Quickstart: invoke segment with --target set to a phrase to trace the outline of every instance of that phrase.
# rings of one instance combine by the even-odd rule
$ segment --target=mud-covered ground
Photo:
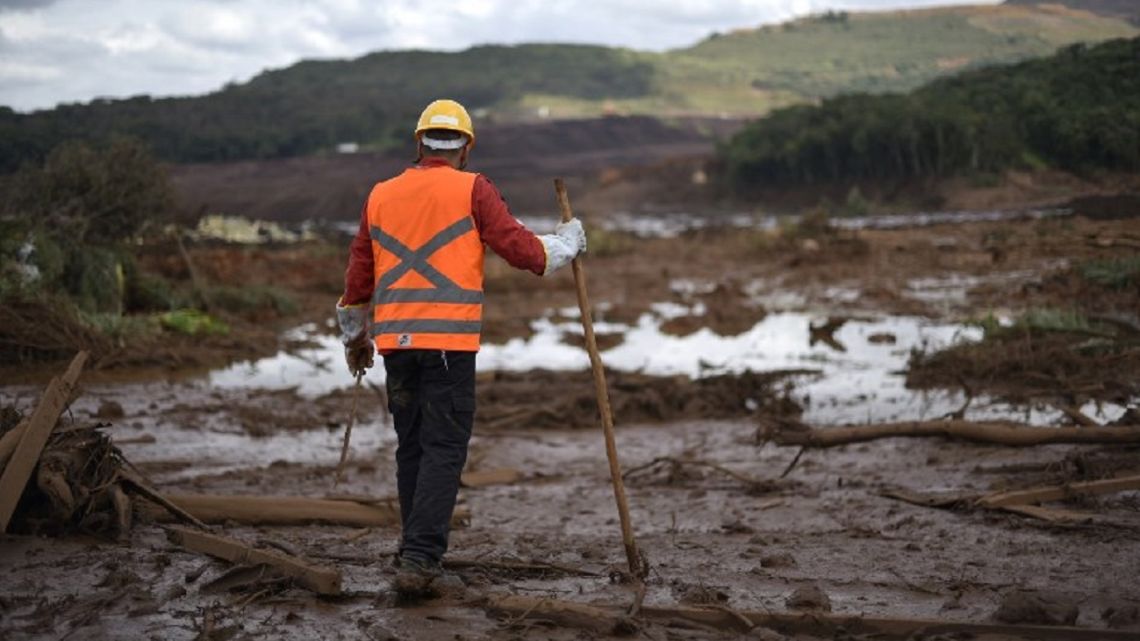
[[[669,239],[597,233],[585,268],[607,359],[634,530],[651,565],[644,605],[700,605],[743,611],[785,611],[794,592],[813,585],[826,595],[835,614],[988,622],[1017,593],[1041,595],[1078,626],[1140,631],[1140,494],[1125,492],[1058,505],[1097,516],[1092,523],[1059,525],[1005,513],[920,507],[882,496],[884,490],[982,492],[1140,472],[1138,450],[1121,446],[1050,446],[1019,449],[944,441],[892,439],[803,453],[756,440],[759,420],[785,416],[822,424],[939,417],[963,400],[904,388],[908,350],[929,348],[923,341],[969,333],[963,320],[1039,308],[1076,308],[1084,314],[1136,320],[1137,293],[1082,281],[1086,261],[1135,256],[1140,230],[1135,221],[1066,217],[858,232],[815,229],[690,231]],[[461,491],[471,522],[453,533],[451,555],[470,588],[470,599],[397,605],[390,590],[397,529],[219,526],[220,532],[252,542],[268,538],[309,559],[342,569],[346,595],[324,600],[297,589],[260,594],[208,590],[228,566],[171,546],[158,525],[139,524],[124,544],[85,538],[4,537],[0,550],[0,636],[6,639],[548,639],[593,638],[598,633],[487,612],[477,597],[501,592],[627,607],[635,600],[631,586],[614,580],[625,563],[601,435],[593,425],[591,380],[574,357],[574,292],[569,273],[547,280],[513,272],[495,259],[488,266],[487,338],[476,425],[469,470],[516,469],[519,481]],[[290,287],[307,308],[282,326],[315,323],[302,335],[290,333],[283,345],[311,369],[295,370],[286,359],[193,370],[166,362],[146,370],[115,368],[91,372],[68,420],[106,423],[126,456],[164,492],[328,496],[353,395],[334,351],[306,348],[328,339],[326,322],[343,253],[321,245],[279,249],[197,248],[213,280],[245,275]],[[335,494],[394,495],[394,440],[376,385],[363,388],[348,477]],[[975,416],[1004,415],[1046,426],[1067,421],[1043,399],[1010,400],[976,389]],[[750,633],[645,621],[637,634],[653,639],[784,638],[759,628]],[[2,404],[29,410],[50,367],[3,371]],[[1138,396],[1099,404],[1087,395],[1072,399],[1099,423],[1116,420]],[[504,571],[478,565],[489,560],[553,563],[580,573]],[[268,356],[245,343],[235,357]],[[638,342],[648,330],[660,353]]]

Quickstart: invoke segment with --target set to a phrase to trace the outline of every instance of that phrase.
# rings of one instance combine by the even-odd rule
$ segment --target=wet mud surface
[[[1071,291],[1058,285],[1081,261],[1118,251],[1085,240],[1135,234],[1134,222],[1073,219],[1026,224],[986,223],[789,239],[755,233],[699,231],[590,257],[587,266],[617,420],[617,436],[637,541],[651,563],[644,606],[703,605],[745,612],[828,606],[832,613],[960,621],[1056,622],[1140,632],[1140,494],[1123,492],[1054,504],[1097,516],[1092,522],[1062,525],[997,511],[921,507],[881,495],[885,491],[978,493],[1140,473],[1140,450],[1129,446],[997,447],[931,439],[892,439],[806,452],[757,440],[760,419],[788,416],[824,425],[938,417],[962,404],[952,377],[925,393],[905,388],[908,351],[978,337],[963,328],[967,318],[1065,302]],[[250,542],[270,538],[301,556],[342,570],[345,595],[323,599],[296,588],[263,585],[231,591],[218,581],[231,567],[171,545],[160,526],[140,522],[122,544],[75,534],[56,538],[5,536],[0,544],[0,637],[7,639],[583,639],[600,634],[487,611],[480,595],[504,593],[628,607],[636,595],[620,578],[625,562],[589,373],[575,339],[572,283],[567,275],[544,281],[489,265],[488,345],[480,359],[478,411],[468,470],[517,469],[514,481],[460,491],[471,522],[453,531],[450,557],[469,586],[467,598],[410,605],[397,603],[391,590],[398,529],[315,525],[279,527],[219,526],[219,532]],[[69,415],[80,424],[100,422],[127,459],[164,493],[394,496],[394,434],[383,408],[383,376],[375,370],[362,389],[347,480],[334,490],[333,477],[354,395],[322,313],[309,309],[310,327],[282,335],[285,352],[206,371],[178,368],[92,371]],[[1064,415],[1033,394],[999,401],[979,390],[966,416],[1012,416],[1042,426],[1065,424]],[[638,634],[651,639],[791,638],[760,630],[740,632],[646,622]],[[37,374],[7,372],[1,402],[27,409],[43,388]],[[1102,314],[1135,313],[1136,293],[1087,292],[1088,311]],[[1100,423],[1116,421],[1137,398],[1125,388],[1083,409]],[[560,566],[541,571],[491,567],[520,562]],[[335,254],[306,264],[339,270]],[[320,283],[298,286],[316,299]]]

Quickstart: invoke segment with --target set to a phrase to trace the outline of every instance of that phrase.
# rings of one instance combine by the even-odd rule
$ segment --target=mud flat
[[[981,385],[992,374],[980,366],[965,383],[950,376],[908,383],[912,349],[934,358],[946,348],[985,345],[986,333],[970,320],[1014,324],[1028,309],[1065,307],[1088,317],[1134,317],[1138,292],[1086,280],[1082,265],[1128,258],[1134,222],[1077,218],[985,222],[917,228],[774,235],[770,230],[689,230],[671,238],[627,239],[589,257],[589,271],[610,379],[634,528],[652,567],[641,600],[627,578],[605,458],[573,310],[569,277],[543,281],[490,264],[486,323],[498,328],[480,358],[479,410],[462,504],[470,520],[453,532],[451,559],[469,585],[469,597],[414,605],[396,604],[391,589],[397,529],[338,525],[253,526],[234,521],[216,526],[214,533],[340,571],[340,596],[326,596],[174,545],[160,526],[141,518],[122,544],[74,531],[50,538],[5,535],[0,550],[0,636],[6,639],[106,638],[579,639],[632,630],[562,618],[547,607],[565,602],[596,606],[652,639],[945,638],[922,633],[780,627],[770,621],[753,629],[749,613],[798,613],[818,621],[918,620],[993,626],[975,639],[1046,638],[1012,626],[1046,626],[1058,638],[1129,638],[1140,634],[1140,492],[1124,483],[1113,492],[1084,492],[1078,488],[1140,474],[1140,450],[1130,444],[1011,447],[935,438],[890,438],[820,449],[776,445],[771,424],[853,425],[891,421],[1014,420],[1031,429],[1072,428],[1080,415],[1107,430],[1134,427],[1138,392],[1128,370],[1079,371],[1081,388]],[[62,425],[96,425],[160,492],[171,495],[286,496],[377,501],[394,495],[394,435],[385,415],[381,371],[368,375],[345,482],[333,489],[333,475],[353,395],[325,314],[316,307],[285,321],[278,354],[271,348],[213,368],[89,371]],[[296,289],[316,306],[325,300],[311,270],[340,270],[339,255],[292,250]],[[0,404],[27,412],[44,389],[41,378],[8,370]],[[1066,487],[1020,513],[991,507],[983,499],[999,492]],[[531,598],[523,610],[495,607],[497,594]],[[1131,333],[1117,329],[1111,347],[1131,359]],[[247,271],[274,261],[247,255],[238,264]],[[681,618],[678,608],[700,609],[705,619]]]

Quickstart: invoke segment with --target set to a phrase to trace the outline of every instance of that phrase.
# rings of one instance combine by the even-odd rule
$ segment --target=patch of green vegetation
[[[161,332],[163,326],[160,317],[149,315],[123,315],[115,313],[80,313],[79,318],[88,326],[110,339],[117,345],[124,345],[127,341],[140,342],[145,342],[158,336]]]
[[[1121,290],[1131,287],[1140,288],[1140,256],[1088,261],[1079,266],[1079,272],[1085,280],[1109,288]]]
[[[223,322],[206,313],[196,309],[185,308],[168,312],[157,316],[158,320],[162,327],[171,331],[193,336],[216,335],[223,335],[229,333],[229,327]]]
[[[982,329],[985,340],[998,339],[1029,333],[1069,332],[1096,335],[1104,333],[1092,324],[1086,316],[1079,311],[1051,308],[1035,308],[1027,311],[1013,321],[1003,321],[991,313],[984,317],[970,322],[970,324]]]

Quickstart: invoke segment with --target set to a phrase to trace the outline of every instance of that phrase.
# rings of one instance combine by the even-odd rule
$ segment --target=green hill
[[[379,52],[351,60],[302,62],[199,97],[102,100],[26,114],[0,108],[0,173],[14,170],[23,162],[40,160],[53,146],[66,139],[100,140],[117,133],[143,138],[162,159],[189,162],[296,156],[329,150],[339,142],[353,141],[375,149],[406,142],[409,126],[424,103],[443,94],[465,102],[482,122],[508,122],[545,117],[579,117],[615,113],[660,115],[761,115],[773,109],[852,91],[879,92],[907,90],[939,76],[975,67],[1045,55],[1066,44],[1132,36],[1140,31],[1122,21],[1054,6],[1032,7],[998,6],[864,14],[831,13],[775,26],[715,35],[689,48],[657,53],[578,45],[482,46],[455,53],[417,51]]]
[[[744,128],[722,147],[721,154],[730,182],[739,193],[754,193],[773,186],[868,183],[894,183],[969,173],[1052,167],[1081,173],[1100,169],[1140,172],[1140,38],[1117,40],[1095,46],[1073,45],[1048,58],[973,71],[932,83],[907,95],[847,95],[829,99],[818,106],[798,106],[781,110]]]

